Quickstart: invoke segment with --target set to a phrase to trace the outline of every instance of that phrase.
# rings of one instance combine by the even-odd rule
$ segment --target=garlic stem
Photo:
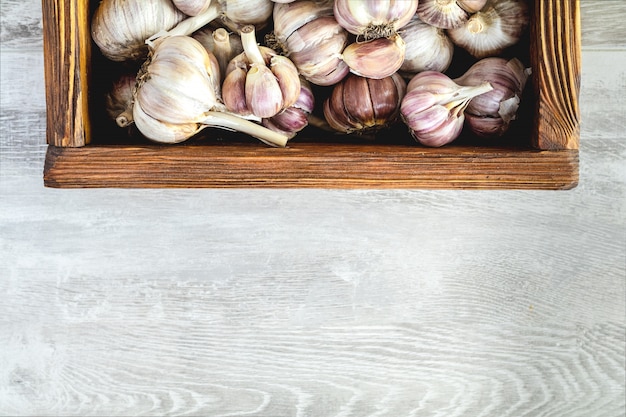
[[[475,97],[490,91],[493,90],[493,86],[490,83],[486,82],[478,86],[474,86],[462,87],[457,90],[454,95],[461,97],[461,99],[452,101],[444,105],[451,113],[453,117],[458,117],[465,109],[471,100]]]
[[[219,17],[222,11],[221,8],[217,2],[213,2],[207,10],[195,16],[188,17],[179,23],[173,28],[168,31],[161,31],[155,34],[146,40],[146,43],[149,44],[159,38],[183,35],[184,36],[188,36]]]
[[[131,108],[130,112],[128,109],[124,111],[117,116],[115,120],[118,126],[123,128],[128,126],[133,122],[132,107]]]
[[[266,66],[265,60],[259,48],[256,37],[255,28],[253,25],[246,25],[241,29],[240,34],[243,48],[248,59],[251,63],[255,63],[264,66]]]
[[[256,138],[267,144],[274,146],[285,147],[289,139],[286,135],[278,133],[252,122],[231,114],[213,111],[206,112],[206,117],[201,123],[211,127],[216,127],[239,132],[247,134]]]

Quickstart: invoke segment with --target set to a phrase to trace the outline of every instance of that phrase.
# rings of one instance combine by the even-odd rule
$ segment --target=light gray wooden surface
[[[0,193],[0,415],[111,416],[148,415],[281,416],[438,416],[619,417],[625,414],[626,194],[626,25],[626,3],[621,0],[581,0],[583,43],[581,170],[579,187],[566,192],[478,191],[183,190],[57,190],[42,188],[45,124],[40,0],[2,0],[0,7],[1,38]]]

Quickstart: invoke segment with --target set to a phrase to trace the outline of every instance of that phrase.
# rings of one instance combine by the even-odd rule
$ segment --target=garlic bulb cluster
[[[231,60],[226,70],[223,86],[223,97],[225,105],[231,111],[246,116],[251,115],[261,118],[270,118],[294,104],[299,97],[301,86],[298,71],[294,64],[286,57],[279,55],[270,48],[257,45],[255,27],[247,24],[241,31],[241,39],[244,52]]]
[[[374,135],[382,139],[386,128],[399,124],[423,146],[441,146],[453,142],[467,126],[467,132],[482,137],[499,137],[505,134],[516,116],[530,72],[519,59],[509,59],[529,25],[528,0],[100,0],[91,22],[92,37],[104,57],[132,73],[118,78],[104,97],[106,111],[119,127],[135,126],[144,137],[158,143],[180,143],[211,127],[239,131],[273,146],[284,146],[309,126],[343,134]]]
[[[349,32],[357,36],[356,41],[348,46],[343,52],[343,59],[353,73],[364,77],[381,79],[390,76],[398,71],[404,59],[406,45],[398,31],[409,22],[416,12],[418,5],[418,0],[373,0],[365,1],[343,0],[334,0],[334,15],[338,23]]]
[[[240,117],[234,116],[224,112],[224,108],[219,99],[219,66],[216,59],[196,40],[187,36],[176,36],[159,39],[154,43],[151,56],[141,69],[134,97],[133,116],[136,126],[143,135],[154,141],[165,143],[175,143],[183,141],[209,126],[241,131],[273,145],[284,146],[288,138]]]
[[[423,145],[434,147],[438,147],[448,144],[457,138],[463,129],[465,118],[464,111],[472,99],[494,89],[488,82],[476,86],[462,87],[442,73],[434,71],[424,71],[412,78],[407,87],[407,93],[401,104],[401,116],[409,128],[412,136]]]
[[[497,57],[488,57],[477,62],[462,76],[454,80],[459,84],[471,86],[487,82],[494,86],[492,90],[473,99],[469,104],[465,112],[470,129],[479,136],[488,138],[502,136],[509,128],[510,122],[516,119],[523,91],[531,71],[530,68],[525,68],[519,59],[515,58],[510,60]]]
[[[394,123],[398,118],[400,110],[400,104],[406,92],[406,83],[400,75],[396,73],[387,78],[377,79],[362,77],[355,74],[350,74],[339,83],[334,86],[330,97],[325,100],[323,110],[325,118],[331,128],[339,132],[348,134],[353,133],[365,133],[387,127]]]

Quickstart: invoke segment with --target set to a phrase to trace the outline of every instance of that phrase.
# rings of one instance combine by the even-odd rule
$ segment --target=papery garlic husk
[[[233,59],[228,65],[222,87],[224,104],[228,110],[243,115],[251,115],[261,118],[268,118],[273,116],[294,104],[299,97],[301,86],[298,71],[294,64],[286,57],[278,55],[273,49],[257,45],[254,26],[248,25],[241,30],[241,36],[244,52]]]
[[[149,139],[161,143],[176,143],[187,139],[206,127],[216,127],[246,133],[274,146],[284,146],[288,139],[285,135],[274,132],[248,120],[226,113],[224,106],[219,99],[219,67],[215,58],[211,56],[199,42],[188,36],[174,36],[157,39],[151,46],[152,50],[151,55],[137,75],[137,85],[134,96],[133,115],[135,124],[140,132]]]
[[[444,30],[421,21],[416,14],[412,19],[401,31],[402,38],[406,44],[405,57],[399,71],[405,78],[411,78],[417,73],[430,70],[432,71],[445,72],[451,64],[454,52],[454,46],[451,40],[447,36]]]
[[[472,15],[463,25],[448,31],[448,35],[455,44],[469,52],[473,56],[479,59],[490,56],[500,55],[505,49],[518,43],[522,35],[529,25],[529,10],[525,0],[490,0],[482,10]]]
[[[231,30],[236,32],[247,25],[253,25],[258,30],[265,28],[271,21],[274,4],[271,0],[212,0],[220,3],[223,15],[221,23]]]
[[[461,85],[476,85],[480,83],[489,82],[494,89],[471,100],[465,112],[468,125],[472,131],[479,136],[489,138],[502,136],[509,128],[511,122],[516,119],[523,92],[527,81],[531,73],[531,69],[524,67],[523,63],[517,58],[509,60],[497,57],[488,57],[477,62],[462,76],[454,81]]]
[[[148,48],[145,44],[145,40],[158,32],[171,29],[186,18],[185,14],[176,8],[170,0],[102,0],[94,12],[91,22],[91,32],[92,38],[104,56],[112,61],[139,61],[145,59],[148,53]]]
[[[212,0],[171,0],[177,8],[189,16],[195,16],[204,12],[208,9],[211,4]]]
[[[231,60],[243,52],[243,47],[240,38],[238,34],[228,32],[225,28],[217,28],[213,30],[207,27],[193,33],[192,37],[200,42],[207,50],[213,54],[218,61],[222,78],[225,76],[227,67]]]
[[[322,86],[334,85],[346,76],[349,71],[347,64],[341,60],[340,54],[348,44],[348,33],[333,17],[333,1],[300,0],[292,3],[277,3],[274,7],[273,17],[274,25],[273,35],[266,39],[267,43],[282,51],[285,56],[289,57],[296,66],[300,74],[311,83]]]
[[[390,38],[380,38],[362,42],[355,42],[347,46],[342,53],[342,60],[350,67],[350,72],[363,77],[378,79],[386,78],[397,72],[401,67],[404,61],[406,45],[402,37],[397,34]]]
[[[301,88],[299,96],[295,103],[283,111],[270,118],[266,118],[262,120],[262,125],[272,130],[280,132],[292,138],[309,124],[309,117],[314,110],[315,98],[309,82],[301,77]]]
[[[417,16],[424,22],[430,25],[443,29],[449,29],[460,26],[464,22],[468,20],[470,14],[455,0],[420,0],[417,10]]]
[[[466,11],[471,14],[475,13],[479,11],[483,8],[484,8],[488,0],[456,0],[458,5]]]
[[[133,120],[133,97],[136,81],[136,72],[127,72],[122,74],[113,81],[111,86],[105,94],[105,109],[110,119],[115,121],[118,126],[124,128],[132,124]]]
[[[418,0],[369,0],[365,1],[357,0],[335,0],[334,5],[334,15],[339,24],[349,32],[358,36],[365,40],[374,39],[381,37],[391,37],[400,29],[409,22],[412,17],[416,12],[418,5]]]
[[[408,127],[411,134],[419,143],[431,147],[439,147],[454,141],[462,131],[465,119],[464,112],[471,99],[492,90],[492,86],[488,83],[469,87],[464,87],[457,84],[446,75],[435,71],[425,71],[414,76],[407,86],[407,92],[400,106],[401,118]]]
[[[339,83],[334,86],[330,96],[323,102],[323,114],[330,127],[338,132],[348,134],[373,132],[388,127],[397,120],[400,109],[400,104],[406,92],[406,82],[399,74],[395,73],[391,76],[381,79],[377,79],[362,77],[351,73]]]

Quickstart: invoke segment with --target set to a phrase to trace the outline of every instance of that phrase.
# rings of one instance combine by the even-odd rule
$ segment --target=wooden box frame
[[[416,145],[386,145],[375,143],[291,142],[287,148],[272,148],[260,143],[244,144],[221,142],[202,145],[161,145],[95,144],[90,114],[90,99],[92,47],[89,27],[90,13],[89,0],[42,0],[43,14],[48,147],[44,170],[44,184],[48,187],[70,188],[93,187],[206,187],[349,188],[570,189],[578,184],[579,103],[581,63],[580,0],[531,0],[530,57],[532,88],[535,103],[526,146],[480,146],[452,144],[441,148],[427,148]]]

